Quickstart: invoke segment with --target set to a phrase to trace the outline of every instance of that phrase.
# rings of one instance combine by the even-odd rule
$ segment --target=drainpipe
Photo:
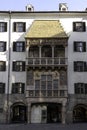
[[[9,28],[8,37],[8,77],[7,90],[7,106],[6,119],[6,123],[9,123],[9,117],[10,114],[9,111],[10,113],[9,109],[10,111],[9,106],[9,102],[10,96],[9,98],[10,95],[9,94],[10,80],[10,68],[11,54],[11,47],[10,49],[11,45],[10,47],[11,43],[11,11],[9,11],[9,25],[7,26],[9,26],[8,30]]]

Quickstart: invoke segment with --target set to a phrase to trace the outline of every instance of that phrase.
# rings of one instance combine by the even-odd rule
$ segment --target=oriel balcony
[[[57,46],[59,45],[53,46],[48,45],[44,45],[42,46],[31,46],[29,49],[28,55],[27,58],[27,65],[30,67],[38,67],[36,66],[41,67],[39,66],[44,67],[50,67],[48,66],[52,67],[65,66],[67,65],[67,58],[65,58],[65,48],[61,45]]]

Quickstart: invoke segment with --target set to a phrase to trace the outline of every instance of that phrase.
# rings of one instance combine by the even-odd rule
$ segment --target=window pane
[[[73,31],[75,31],[82,32],[86,30],[85,22],[73,22]]]
[[[47,89],[49,90],[50,89],[51,91],[52,87],[52,81],[47,81]]]
[[[0,42],[0,52],[2,52],[6,51],[6,42]]]
[[[0,61],[0,71],[5,71],[6,66],[6,62],[2,61]]]
[[[58,79],[54,79],[56,80],[53,80],[53,89],[58,89]]]
[[[7,23],[3,22],[0,22],[0,32],[6,32],[7,30]]]
[[[40,90],[40,80],[35,80],[35,88],[36,90]]]
[[[44,89],[46,89],[46,81],[41,81],[41,87],[42,91]]]

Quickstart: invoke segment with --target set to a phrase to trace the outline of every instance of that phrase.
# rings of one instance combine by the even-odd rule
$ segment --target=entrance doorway
[[[48,104],[47,107],[47,123],[54,123],[61,122],[61,106],[57,104]]]
[[[61,104],[53,103],[42,103],[38,104],[40,103],[34,103],[36,104],[32,104],[31,113],[31,123],[57,123],[62,121],[62,117],[61,114],[62,116],[61,112],[62,106]]]
[[[11,114],[11,122],[16,123],[23,123],[27,121],[26,112],[26,106],[23,104],[16,104],[12,106],[11,111],[12,111]]]
[[[73,113],[73,122],[87,122],[87,110],[86,106],[82,105],[78,105],[74,108]]]

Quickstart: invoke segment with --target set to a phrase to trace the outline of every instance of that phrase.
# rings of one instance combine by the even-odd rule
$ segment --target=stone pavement
[[[80,124],[69,124],[65,125],[59,124],[11,124],[7,125],[1,124],[0,126],[0,130],[87,130],[87,123],[82,123]]]

